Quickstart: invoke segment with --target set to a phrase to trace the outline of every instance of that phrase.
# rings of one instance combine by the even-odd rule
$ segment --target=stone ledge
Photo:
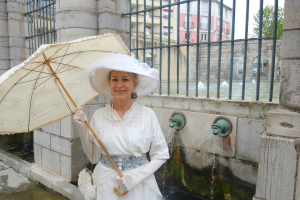
[[[277,135],[291,137],[295,137],[299,138],[300,136],[300,126],[299,121],[300,117],[300,113],[282,109],[279,109],[271,111],[268,113],[267,124],[267,134],[270,135]]]
[[[0,150],[0,165],[3,161],[4,164],[9,165],[15,170],[19,172],[27,177],[36,181],[50,188],[68,198],[74,200],[84,200],[84,196],[81,193],[79,189],[75,186],[69,183],[71,181],[70,180],[63,177],[52,172],[51,172],[43,167],[39,166],[35,163],[30,163],[16,156],[1,149]]]

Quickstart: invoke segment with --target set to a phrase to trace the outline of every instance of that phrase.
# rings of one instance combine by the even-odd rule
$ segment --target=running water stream
[[[214,173],[214,171],[216,167],[216,158],[215,154],[218,153],[220,153],[221,148],[220,147],[220,140],[222,139],[221,136],[215,135],[213,137],[212,149],[213,151],[213,162],[212,173],[211,190],[211,200],[213,200],[214,183],[215,178]],[[219,152],[216,151],[219,150]]]

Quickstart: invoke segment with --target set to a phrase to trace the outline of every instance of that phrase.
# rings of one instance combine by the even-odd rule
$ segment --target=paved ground
[[[23,175],[17,172],[0,161],[0,199],[3,200],[61,200],[61,198],[60,198],[41,187],[37,184],[31,181]]]

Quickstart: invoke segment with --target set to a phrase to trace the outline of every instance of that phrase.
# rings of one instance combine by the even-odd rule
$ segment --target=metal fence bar
[[[247,0],[246,7],[246,16],[245,29],[245,33],[244,50],[244,59],[243,68],[243,72],[242,76],[243,74],[242,89],[242,100],[244,100],[245,96],[245,89],[246,73],[247,59],[247,55],[248,39],[248,35],[249,19],[249,6],[250,0]]]
[[[34,12],[34,30],[33,28],[34,32],[34,35],[36,35],[36,29],[37,31],[36,25],[37,21],[36,20],[36,12]],[[37,44],[36,37],[34,37],[34,42],[35,46],[34,51],[35,52],[37,48]],[[34,5],[32,6],[36,7],[36,0],[34,0]],[[35,7],[34,9],[36,9]]]
[[[179,61],[179,59],[180,53],[179,55],[180,47],[180,32],[179,34],[180,26],[180,4],[178,4],[177,7],[177,46],[178,44],[177,49],[177,94],[179,94],[179,63],[180,65]]]
[[[151,54],[151,68],[153,68],[153,53],[154,39],[153,41],[154,37],[153,39],[154,35],[154,9],[152,12],[152,19],[151,23],[152,21],[151,26],[152,33],[151,38],[151,47],[152,45]],[[154,1],[152,1],[152,9],[154,6]]]
[[[42,18],[41,20],[42,11],[43,10],[39,9],[39,13],[40,17],[39,15],[40,19],[40,26],[38,30],[39,34],[43,33],[42,32]],[[43,44],[42,40],[42,36],[38,36],[39,38],[40,43],[39,46]],[[41,0],[38,0],[38,5],[40,8],[41,2]]]
[[[187,39],[187,58],[186,63],[187,61],[186,74],[186,95],[187,97],[189,93],[188,89],[189,91],[189,51],[190,35],[189,28],[191,27],[189,25],[190,21],[190,1],[188,1],[187,4],[187,37],[186,35]]]
[[[41,10],[43,11],[43,31],[44,39],[43,44],[47,43],[46,42],[46,37],[45,24],[45,12],[46,6],[45,9]],[[43,1],[42,0],[43,3],[43,7],[46,2],[44,1]]]
[[[170,27],[171,11],[171,7],[168,7],[168,95],[170,95],[170,47],[171,49],[170,44]],[[171,4],[171,0],[169,0],[168,2],[169,6]]]
[[[274,5],[274,22],[273,37],[274,37],[273,42],[272,59],[271,72],[270,89],[269,96],[269,100],[271,103],[273,96],[273,90],[274,78],[275,62],[276,43],[277,37],[277,24],[278,8],[278,0],[275,0]]]
[[[160,50],[160,74],[159,72],[160,79],[160,83],[162,79],[162,1],[160,1],[160,8],[161,6],[160,11],[160,48],[159,46]],[[162,88],[161,83],[159,89],[159,93],[161,96],[162,92]]]
[[[28,27],[28,35],[32,35],[30,33],[30,27],[29,24],[31,23],[28,23],[32,20],[29,20],[29,14],[27,15]],[[31,54],[31,49],[30,38],[29,41],[29,54]],[[28,0],[27,1],[27,10],[29,10],[28,6],[29,6]]]
[[[196,55],[196,84],[195,82],[196,86],[196,97],[198,97],[198,70],[199,66],[198,68],[199,60],[199,41],[200,43],[199,38],[199,32],[200,26],[199,28],[200,20],[200,0],[198,0],[197,5],[197,27],[196,25],[197,29],[197,40]]]
[[[56,21],[54,15],[55,17],[54,11],[54,7],[55,5],[54,0],[53,1],[54,5],[53,3],[53,26],[55,33],[53,34],[54,38],[54,42],[56,42],[56,32],[55,23]]]
[[[139,25],[138,20],[139,16],[137,15],[139,15],[138,11],[138,7],[139,3],[138,5],[138,0],[136,0],[136,12],[137,10],[136,19],[136,48],[138,49],[139,41],[138,42],[139,33],[138,35],[139,31],[138,33],[138,27]],[[136,53],[136,57],[138,61],[139,56],[138,51],[137,49]]]
[[[132,40],[131,42],[132,36],[131,38],[132,32],[132,24],[131,23],[132,17],[131,13],[129,16],[130,19],[129,24],[130,29],[129,27],[129,49],[131,53],[132,51],[132,45],[131,47]],[[131,12],[132,6],[131,8],[132,0],[130,0],[129,5],[129,12]]]
[[[52,20],[51,7],[50,8],[49,12],[50,18],[50,32],[51,36],[50,34],[51,42],[52,43],[53,43],[53,39],[52,26]],[[53,15],[53,17],[54,17],[54,16]]]
[[[48,0],[46,3],[46,9],[45,7],[46,11],[46,26],[47,40],[47,44],[49,44],[49,32],[48,25],[49,21],[48,14],[48,8],[49,8],[47,4],[48,4]]]
[[[261,54],[262,38],[261,40],[262,36],[262,27],[263,11],[263,0],[260,0],[260,7],[259,24],[259,28],[258,45],[258,64],[257,71],[256,75],[257,74],[256,91],[256,100],[260,99],[259,98],[260,84],[260,77],[261,61]]]
[[[209,98],[209,91],[210,75],[210,55],[211,39],[211,8],[212,8],[211,4],[211,0],[209,0],[209,19],[208,28],[209,26],[208,31],[208,38],[207,55],[207,98]]]
[[[232,93],[232,84],[233,68],[233,64],[234,48],[234,42],[235,26],[235,18],[236,0],[233,0],[233,6],[232,21],[231,42],[231,48],[230,65],[230,72],[229,89],[229,99],[231,99]]]
[[[220,82],[221,66],[221,58],[222,48],[222,44],[221,40],[222,42],[223,24],[223,0],[220,0],[220,17],[219,21],[220,19],[219,30],[219,47],[218,64],[218,71],[217,88],[217,98],[219,98],[220,94]]]
[[[144,49],[146,46],[146,11],[144,11]],[[145,62],[146,56],[146,50],[144,50],[143,53],[143,62]],[[146,0],[144,0],[144,10],[146,10]]]

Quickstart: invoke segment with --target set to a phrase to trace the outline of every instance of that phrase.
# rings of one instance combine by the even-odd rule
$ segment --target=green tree
[[[270,5],[267,5],[263,10],[262,32],[262,37],[273,37],[274,25],[274,6]],[[277,31],[277,39],[282,39],[283,27],[284,11],[282,7],[279,6],[278,8]],[[254,34],[258,37],[259,33],[259,19],[260,11],[259,11],[253,16],[254,20],[254,24],[253,22],[254,27],[253,30]]]

